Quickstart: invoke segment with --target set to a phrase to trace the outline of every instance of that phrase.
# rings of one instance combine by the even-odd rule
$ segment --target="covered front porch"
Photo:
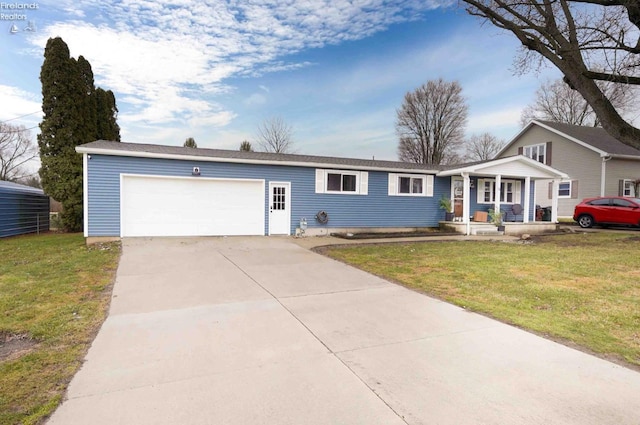
[[[521,155],[479,163],[458,166],[439,172],[438,176],[451,177],[451,189],[450,196],[452,217],[440,224],[465,235],[480,234],[533,234],[547,232],[556,228],[558,213],[558,189],[560,181],[569,178],[565,173]],[[548,180],[552,182],[552,204],[548,206],[535,206],[535,180]]]

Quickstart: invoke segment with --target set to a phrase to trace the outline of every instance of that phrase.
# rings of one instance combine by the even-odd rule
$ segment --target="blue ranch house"
[[[473,234],[479,226],[486,226],[486,212],[491,209],[502,211],[507,233],[537,233],[554,228],[557,217],[557,198],[552,201],[550,217],[542,223],[534,205],[535,180],[541,179],[561,181],[569,176],[551,167],[521,155],[459,166],[436,166],[401,162],[181,147],[105,141],[100,140],[76,147],[84,160],[84,233],[89,240],[160,236],[285,235],[324,235],[334,232],[393,231],[432,228],[445,224],[462,233]],[[442,196],[451,200],[453,217],[445,223],[445,212],[438,207]]]

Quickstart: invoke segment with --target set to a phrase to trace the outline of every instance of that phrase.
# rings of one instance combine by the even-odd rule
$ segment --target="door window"
[[[286,187],[273,187],[272,202],[272,210],[286,210]]]

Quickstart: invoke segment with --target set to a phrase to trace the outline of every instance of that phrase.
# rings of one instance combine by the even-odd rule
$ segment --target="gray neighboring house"
[[[570,180],[536,180],[535,203],[543,207],[552,205],[552,193],[557,192],[558,217],[571,217],[575,206],[584,198],[603,196],[624,196],[633,197],[640,194],[635,194],[633,181],[640,178],[640,151],[613,138],[602,128],[579,126],[547,121],[534,120],[530,123],[502,149],[497,158],[521,154],[559,170],[570,176]]]

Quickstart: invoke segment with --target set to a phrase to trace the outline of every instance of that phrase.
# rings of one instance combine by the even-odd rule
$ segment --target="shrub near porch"
[[[542,334],[622,362],[635,368],[640,367],[640,277],[637,254],[640,249],[640,235],[601,233],[578,234],[539,237],[532,243],[512,243],[493,241],[436,242],[339,247],[328,249],[328,255],[373,273],[471,310],[486,314],[505,322]]]

